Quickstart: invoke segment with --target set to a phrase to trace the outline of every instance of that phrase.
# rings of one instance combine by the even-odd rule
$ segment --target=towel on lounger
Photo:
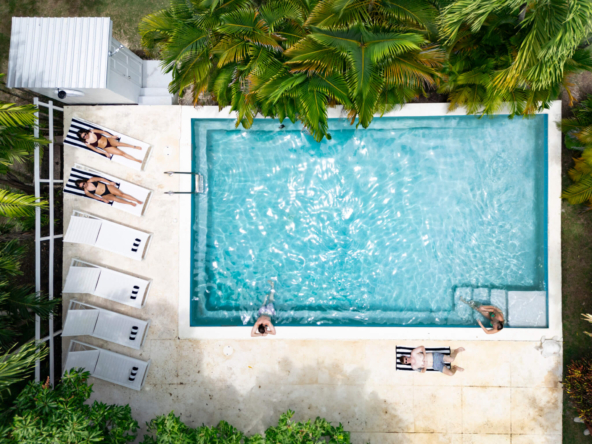
[[[396,370],[405,371],[414,371],[411,367],[411,365],[399,363],[399,357],[404,356],[410,356],[412,351],[417,347],[397,346],[396,349],[396,355],[397,361],[396,366]],[[450,347],[426,347],[426,353],[440,353],[446,355],[450,355],[451,351]],[[431,372],[436,371],[432,368],[429,368],[425,371]],[[445,363],[446,367],[450,368],[450,363]]]

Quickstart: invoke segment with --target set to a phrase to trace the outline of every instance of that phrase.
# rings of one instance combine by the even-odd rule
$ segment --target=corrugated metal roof
[[[13,17],[11,35],[7,86],[11,88],[105,88],[107,79],[108,55],[111,32],[111,18],[29,18]]]

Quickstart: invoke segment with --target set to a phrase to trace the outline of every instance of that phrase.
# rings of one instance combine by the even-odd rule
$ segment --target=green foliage
[[[567,373],[563,385],[576,409],[577,409],[580,418],[592,425],[592,360],[588,359],[581,359],[573,362],[568,366]]]
[[[6,391],[10,394],[10,385],[14,384],[29,376],[33,371],[36,360],[40,360],[47,356],[47,350],[44,344],[40,347],[31,342],[15,350],[14,347],[0,356],[0,399]]]
[[[53,389],[47,385],[30,382],[17,398],[12,408],[5,414],[5,424],[0,430],[3,443],[54,444],[71,444],[101,442],[109,444],[121,444],[134,441],[138,423],[132,418],[130,406],[108,405],[96,401],[91,405],[86,403],[92,392],[92,386],[87,385],[88,372],[77,372],[73,370],[63,376],[61,382]]]
[[[202,426],[195,429],[186,426],[174,412],[157,417],[148,423],[148,430],[152,435],[145,435],[143,444],[242,444],[318,444],[322,443],[341,444],[350,444],[350,433],[345,431],[342,425],[335,427],[323,418],[317,418],[313,421],[301,422],[292,422],[294,411],[289,411],[281,415],[277,426],[268,428],[265,432],[264,437],[258,434],[248,437],[223,420],[215,427]]]
[[[574,166],[567,172],[574,183],[564,190],[561,197],[567,199],[569,203],[575,205],[587,202],[590,204],[587,208],[588,210],[592,209],[592,94],[573,108],[573,117],[568,119],[563,119],[560,126],[565,135],[565,143],[567,147],[581,152],[580,157],[574,158]]]
[[[249,128],[257,114],[281,119],[300,120],[317,141],[328,136],[327,107],[342,104],[352,121],[367,127],[376,113],[382,114],[426,92],[427,88],[434,86],[439,76],[437,72],[443,61],[443,53],[425,37],[435,32],[436,9],[428,0],[376,0],[370,5],[367,1],[315,0],[274,0],[262,3],[254,0],[236,0],[225,2],[171,0],[170,7],[144,18],[139,26],[143,44],[149,51],[160,52],[165,71],[172,72],[173,80],[169,88],[171,92],[182,94],[191,87],[195,104],[204,95],[214,98],[221,108],[228,106],[238,114],[237,124]]]
[[[504,102],[509,103],[511,115],[529,115],[548,107],[551,101],[557,98],[562,86],[569,90],[569,75],[592,68],[592,58],[589,50],[581,45],[586,42],[592,28],[592,4],[586,0],[519,1],[515,0],[457,0],[443,10],[440,20],[441,38],[448,50],[448,62],[444,70],[449,79],[439,91],[448,94],[452,109],[464,105],[469,113],[492,114],[499,110]]]
[[[0,216],[9,217],[26,217],[34,213],[34,207],[45,207],[47,202],[39,201],[33,196],[15,193],[5,190],[0,189]]]
[[[23,275],[20,269],[20,263],[26,250],[15,240],[0,246],[0,350],[7,350],[19,339],[25,326],[31,324],[36,314],[46,320],[60,303],[60,299],[49,300],[46,295],[37,294],[32,286],[18,284],[19,277]]]

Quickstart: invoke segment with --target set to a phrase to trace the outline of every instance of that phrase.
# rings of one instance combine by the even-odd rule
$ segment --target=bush
[[[2,413],[4,425],[0,427],[0,439],[1,443],[54,444],[72,444],[98,442],[110,444],[121,444],[135,441],[138,424],[132,417],[130,406],[109,405],[95,401],[92,405],[85,404],[92,392],[92,385],[87,385],[88,372],[77,372],[73,370],[63,376],[61,382],[53,390],[49,385],[30,382],[17,398],[12,408]]]
[[[201,426],[195,429],[186,426],[174,412],[157,417],[148,423],[148,431],[153,433],[153,436],[145,434],[143,444],[195,443],[200,444],[312,444],[322,443],[339,444],[350,444],[350,433],[345,431],[341,424],[335,428],[325,419],[317,418],[313,421],[301,422],[295,422],[291,420],[295,412],[289,411],[281,415],[278,426],[268,428],[265,432],[264,437],[258,434],[249,437],[223,420],[216,427]]]
[[[592,424],[592,359],[581,359],[573,362],[569,365],[567,375],[564,382],[564,386],[578,412],[579,417],[588,424]]]

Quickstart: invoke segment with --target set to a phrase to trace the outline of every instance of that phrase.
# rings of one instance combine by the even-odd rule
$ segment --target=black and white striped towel
[[[99,177],[103,179],[107,180],[111,182],[112,180],[102,176],[76,168],[72,168],[71,173],[66,183],[64,188],[64,192],[75,195],[92,199],[91,197],[87,196],[83,190],[77,187],[75,181],[81,179],[86,180],[92,177]],[[120,183],[115,182],[118,188],[120,187]],[[108,204],[113,206],[113,202],[109,202]]]
[[[119,135],[111,131],[106,130],[96,125],[81,119],[73,118],[72,122],[66,137],[63,142],[74,147],[81,148],[90,151],[107,158],[111,160],[113,159],[113,157],[109,158],[108,154],[102,153],[98,153],[94,151],[87,147],[83,141],[77,136],[77,131],[81,129],[88,130],[93,129],[105,131],[109,132],[118,137]],[[121,137],[117,138],[121,140]]]
[[[399,358],[402,356],[410,356],[412,351],[417,347],[396,346],[396,355],[397,361],[396,366],[396,370],[405,371],[414,371],[411,367],[411,365],[399,363]],[[426,353],[441,353],[445,355],[450,355],[451,351],[450,347],[431,347],[433,348],[426,347]],[[429,368],[425,371],[431,372],[436,371],[432,368]],[[445,364],[449,369],[451,365],[449,362]]]

